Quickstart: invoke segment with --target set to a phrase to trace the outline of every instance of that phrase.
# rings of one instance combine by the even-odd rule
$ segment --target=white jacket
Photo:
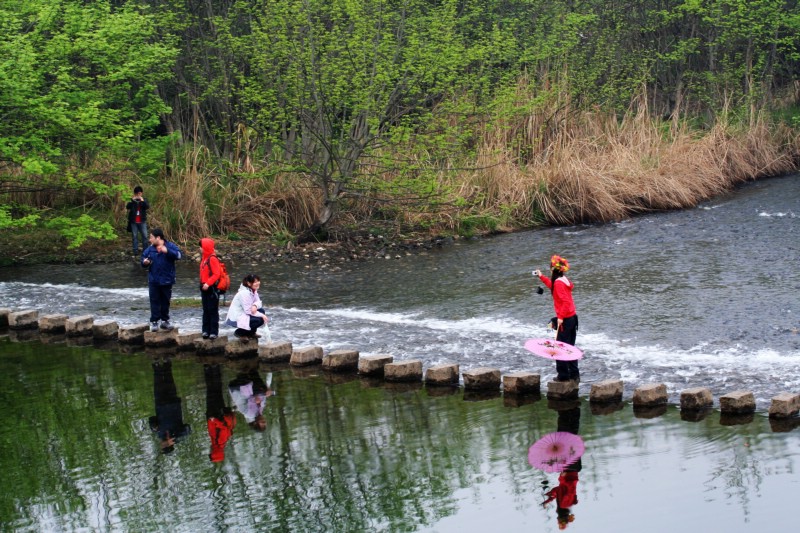
[[[232,327],[249,330],[250,328],[250,316],[260,316],[260,312],[256,315],[251,315],[251,309],[254,304],[257,309],[264,307],[257,292],[253,291],[244,285],[241,285],[237,293],[231,302],[226,318],[226,324]]]

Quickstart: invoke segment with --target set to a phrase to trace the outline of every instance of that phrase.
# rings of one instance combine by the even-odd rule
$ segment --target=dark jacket
[[[147,218],[147,210],[149,209],[149,205],[145,198],[139,202],[131,201],[125,206],[128,211],[128,222],[132,225],[135,221],[135,217],[137,209],[137,203],[140,211],[142,222],[146,222]]]
[[[167,253],[159,253],[153,245],[148,246],[143,252],[141,257],[142,267],[149,268],[148,281],[158,285],[173,285],[176,280],[176,274],[175,261],[181,259],[182,255],[180,249],[173,242],[165,241],[165,245],[167,249]],[[148,258],[151,260],[150,266],[144,265],[143,261]]]

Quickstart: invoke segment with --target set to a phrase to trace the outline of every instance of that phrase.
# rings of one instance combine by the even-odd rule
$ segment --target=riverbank
[[[266,241],[221,239],[215,237],[217,251],[222,260],[239,261],[252,261],[260,263],[308,263],[324,268],[334,268],[338,265],[346,262],[394,259],[450,245],[461,237],[420,235],[400,240],[395,240],[379,235],[353,235],[345,240],[338,241],[279,246]],[[0,266],[44,264],[101,264],[127,262],[132,260],[129,234],[120,235],[116,241],[89,240],[77,249],[68,249],[57,233],[43,228],[24,231],[7,230],[0,241],[3,250]],[[178,243],[191,259],[199,261],[199,248],[186,243]]]

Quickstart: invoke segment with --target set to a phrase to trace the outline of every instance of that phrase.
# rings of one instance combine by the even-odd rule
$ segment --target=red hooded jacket
[[[213,240],[209,238],[202,238],[200,242],[202,253],[199,272],[201,284],[207,284],[211,286],[219,280],[221,275],[221,270],[220,263],[215,254],[215,244]]]

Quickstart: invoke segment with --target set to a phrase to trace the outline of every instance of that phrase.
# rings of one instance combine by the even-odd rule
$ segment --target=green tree
[[[116,8],[108,1],[85,2],[77,0],[9,0],[0,5],[0,70],[0,179],[0,194],[47,190],[55,191],[88,189],[98,194],[98,177],[86,171],[99,159],[110,155],[126,158],[135,153],[142,139],[152,136],[159,123],[159,115],[169,110],[155,93],[156,83],[170,75],[175,49],[170,45],[156,39],[153,15],[132,3]]]

